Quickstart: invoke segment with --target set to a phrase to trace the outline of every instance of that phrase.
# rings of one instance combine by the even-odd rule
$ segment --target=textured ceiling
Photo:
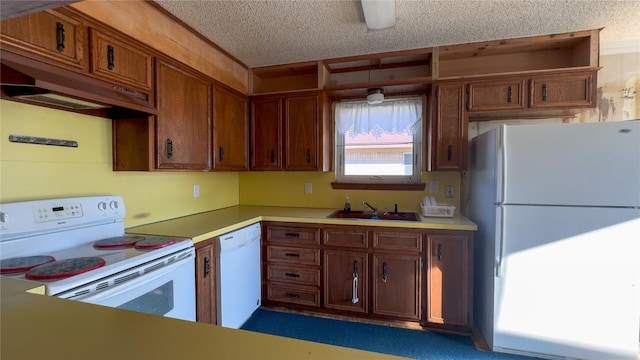
[[[396,1],[396,26],[387,30],[367,31],[360,2],[352,0],[201,0],[197,1],[155,0],[158,4],[248,66],[254,67],[436,46],[604,28],[601,34],[601,43],[630,43],[640,48],[640,0],[507,0],[446,0]]]

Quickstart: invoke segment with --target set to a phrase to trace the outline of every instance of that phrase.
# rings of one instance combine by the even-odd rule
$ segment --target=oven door
[[[195,257],[190,257],[176,262],[160,269],[136,278],[116,287],[74,299],[79,301],[112,307],[159,315],[186,320],[195,321],[196,315],[195,292]]]

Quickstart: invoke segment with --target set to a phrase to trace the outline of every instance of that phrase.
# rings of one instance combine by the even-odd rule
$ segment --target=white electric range
[[[124,228],[125,205],[121,196],[98,196],[40,200],[0,204],[0,275],[36,282],[45,286],[47,295],[187,320],[195,321],[195,252],[191,239],[158,236],[126,234]]]

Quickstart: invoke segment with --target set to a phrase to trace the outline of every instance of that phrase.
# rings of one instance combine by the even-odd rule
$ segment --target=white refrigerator
[[[476,325],[492,350],[555,359],[637,359],[640,331],[640,120],[601,123],[532,125],[504,125],[472,139],[470,153],[470,198],[467,216],[478,225],[474,247],[474,308]]]

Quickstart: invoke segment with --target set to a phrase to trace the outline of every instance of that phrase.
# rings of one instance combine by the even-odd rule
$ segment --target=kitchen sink
[[[370,212],[358,211],[345,212],[342,210],[338,210],[327,216],[328,218],[345,219],[354,219],[377,220],[384,220],[407,221],[421,221],[419,215],[414,212],[406,212],[390,213],[374,215],[374,214]]]

